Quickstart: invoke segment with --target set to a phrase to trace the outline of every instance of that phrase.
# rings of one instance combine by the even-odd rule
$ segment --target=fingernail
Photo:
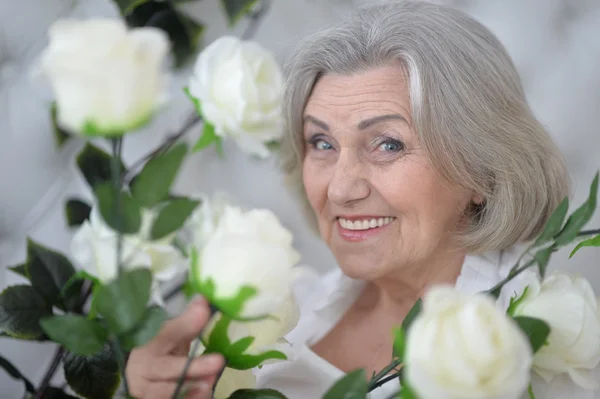
[[[208,354],[204,356],[204,359],[210,366],[219,367],[223,364],[224,360],[222,355],[218,354]]]
[[[195,295],[197,296],[194,296],[190,302],[189,301],[188,307],[194,307],[205,304],[206,302],[205,298],[204,297],[200,295]]]

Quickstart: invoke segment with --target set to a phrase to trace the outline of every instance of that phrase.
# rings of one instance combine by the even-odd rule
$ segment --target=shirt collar
[[[479,255],[467,255],[455,285],[458,290],[467,293],[472,294],[486,290],[494,286],[504,278],[518,257],[518,247],[512,249],[500,251],[493,251]],[[333,316],[342,312],[353,302],[365,286],[365,281],[353,279],[343,274],[339,267],[324,280],[325,287],[324,294],[316,304],[314,310],[321,316]]]

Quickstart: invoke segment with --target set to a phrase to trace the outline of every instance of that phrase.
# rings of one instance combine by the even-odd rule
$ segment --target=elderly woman
[[[338,268],[303,290],[300,324],[287,337],[298,351],[294,358],[258,370],[258,385],[277,389],[291,399],[319,398],[346,371],[364,367],[369,375],[389,364],[392,347],[391,328],[401,322],[415,302],[431,284],[450,283],[467,292],[483,291],[498,282],[514,260],[515,246],[538,235],[550,214],[568,193],[567,171],[555,144],[529,108],[517,73],[502,44],[485,27],[459,11],[433,4],[390,1],[363,9],[349,20],[310,36],[299,45],[288,62],[284,109],[288,130],[283,148],[285,172],[300,187],[320,234],[337,259]],[[127,369],[133,394],[146,398],[170,397],[190,344],[207,320],[207,304],[197,301],[182,315],[166,324],[154,341],[132,354]],[[204,382],[211,384],[224,362],[217,355],[196,358],[187,378],[200,384],[192,397],[209,398]],[[399,388],[396,380],[371,393],[371,398],[384,398]]]

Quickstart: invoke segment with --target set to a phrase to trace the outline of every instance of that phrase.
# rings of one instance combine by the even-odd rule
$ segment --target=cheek
[[[303,183],[309,202],[315,213],[319,214],[326,200],[328,185],[322,169],[319,174],[319,168],[308,159],[303,162]]]

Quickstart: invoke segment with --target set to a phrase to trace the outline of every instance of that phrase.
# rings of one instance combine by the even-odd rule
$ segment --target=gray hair
[[[286,82],[283,107],[287,127],[281,150],[284,171],[306,199],[302,184],[302,164],[304,156],[303,129],[303,113],[305,105],[318,78],[326,73],[351,74],[382,66],[400,64],[408,79],[413,127],[436,172],[456,186],[480,194],[485,202],[469,212],[470,225],[458,238],[469,253],[478,253],[509,248],[518,242],[531,240],[538,235],[552,212],[569,192],[569,180],[564,161],[550,136],[533,114],[526,100],[517,71],[502,44],[489,30],[469,16],[455,9],[424,2],[388,2],[364,7],[346,21],[315,33],[299,44],[286,64]]]

